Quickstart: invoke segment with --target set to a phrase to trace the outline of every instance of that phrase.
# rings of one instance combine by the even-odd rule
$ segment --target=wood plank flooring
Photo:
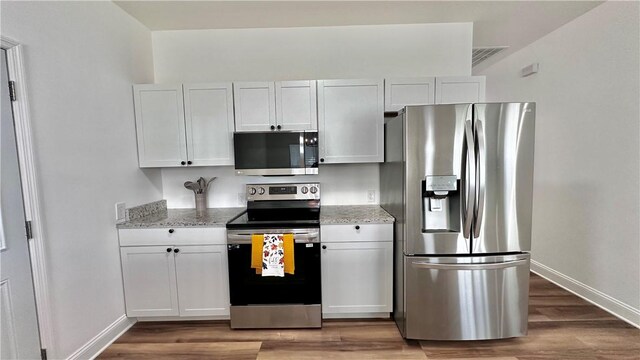
[[[530,289],[529,333],[526,337],[500,340],[460,342],[426,341],[404,341],[392,320],[337,320],[323,321],[323,329],[295,330],[230,330],[227,322],[138,322],[100,355],[98,359],[180,359],[269,360],[316,359],[320,360],[347,359],[499,359],[503,360],[554,359],[640,359],[640,331],[598,308],[532,273]]]

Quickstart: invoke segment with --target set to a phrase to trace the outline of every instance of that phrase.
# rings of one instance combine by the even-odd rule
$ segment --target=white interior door
[[[25,228],[25,219],[13,118],[8,88],[8,75],[5,50],[2,50],[2,66],[0,78],[1,96],[0,157],[1,161],[0,176],[0,279],[0,338],[0,359],[33,359],[40,358],[40,345],[29,251]]]

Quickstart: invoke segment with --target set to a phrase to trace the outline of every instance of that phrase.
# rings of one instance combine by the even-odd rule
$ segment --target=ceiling
[[[602,3],[602,1],[113,1],[152,31],[169,30],[296,27],[432,23],[455,22],[474,22],[473,47],[506,46],[510,47],[477,66],[485,67],[549,33]]]

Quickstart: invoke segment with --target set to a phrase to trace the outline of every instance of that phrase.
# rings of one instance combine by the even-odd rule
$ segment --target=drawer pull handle
[[[327,249],[327,246],[326,245],[322,245],[322,249]]]
[[[356,230],[360,230],[360,226],[358,225],[356,225],[355,228]]]
[[[168,232],[170,233],[174,233],[175,230],[173,229],[169,229]]]
[[[166,249],[167,253],[170,253],[172,250],[172,248],[168,248]]]
[[[175,252],[173,253],[178,253],[180,250],[177,248],[173,250]]]

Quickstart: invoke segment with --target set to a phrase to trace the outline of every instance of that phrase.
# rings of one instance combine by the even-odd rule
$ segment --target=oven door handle
[[[253,234],[249,233],[241,233],[237,234],[231,233],[227,233],[227,244],[251,244],[251,239]],[[304,233],[293,233],[295,243],[319,243],[319,231],[314,232]]]

